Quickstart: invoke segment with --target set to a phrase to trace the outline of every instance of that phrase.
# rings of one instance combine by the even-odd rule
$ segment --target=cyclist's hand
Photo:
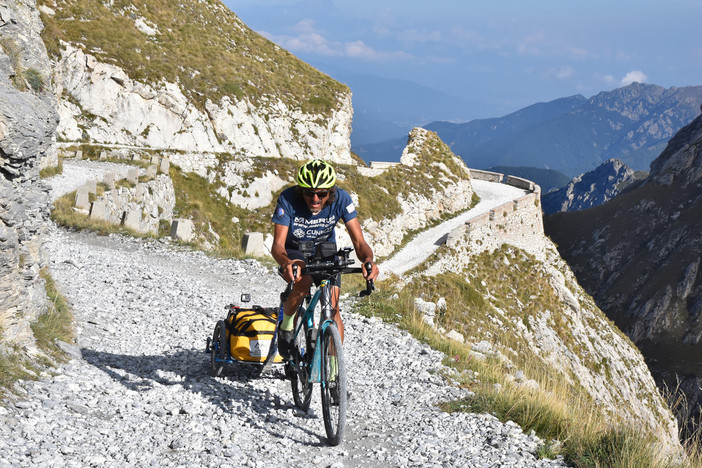
[[[377,265],[373,262],[372,261],[370,262],[372,266],[370,273],[368,271],[367,272],[365,266],[362,270],[363,278],[369,281],[374,280],[378,277],[379,273],[379,269]]]
[[[301,272],[303,265],[296,261],[292,261],[287,263],[283,266],[284,279],[289,283],[293,282],[297,282],[301,277]],[[297,268],[293,268],[294,265]]]

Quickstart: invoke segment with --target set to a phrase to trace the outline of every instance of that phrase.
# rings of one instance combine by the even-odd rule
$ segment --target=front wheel
[[[347,404],[346,371],[341,340],[336,324],[330,323],[324,330],[321,353],[322,362],[321,387],[321,394],[324,424],[329,443],[334,446],[338,445],[344,437]]]

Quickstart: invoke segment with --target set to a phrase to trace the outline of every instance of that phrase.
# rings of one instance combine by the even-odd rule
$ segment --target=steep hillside
[[[463,124],[436,122],[425,126],[439,135],[471,167],[482,169],[498,165],[543,167],[557,170],[571,177],[590,171],[608,159],[616,157],[635,170],[646,170],[649,164],[660,152],[674,133],[699,114],[699,104],[702,100],[702,86],[664,89],[660,86],[634,83],[626,87],[601,93],[589,99],[577,96],[531,106],[498,119],[478,120]],[[395,160],[398,156],[396,140],[356,150],[365,159]]]
[[[694,417],[698,412],[702,396],[699,390],[702,374],[698,363],[702,352],[702,277],[698,274],[702,248],[702,119],[698,118],[678,132],[658,158],[651,165],[651,172],[644,184],[598,207],[581,212],[557,214],[546,218],[546,231],[558,245],[561,254],[573,268],[580,282],[608,315],[630,336],[643,352],[654,374],[675,388],[675,374],[683,380],[683,387],[688,393],[690,407]]]
[[[645,178],[647,174],[637,173],[617,159],[612,158],[588,173],[582,174],[571,181],[564,187],[542,196],[543,209],[545,214],[550,214],[562,211],[577,211],[599,205],[616,196],[637,180]]]
[[[252,31],[218,1],[213,2],[121,1],[104,3],[81,0],[68,3],[40,0],[41,19],[46,26],[42,36],[54,62],[54,92],[59,99],[61,120],[58,130],[58,140],[109,145],[119,144],[194,152],[240,152],[247,155],[303,159],[322,154],[335,161],[351,163],[349,138],[352,112],[349,89],[317,71]]]
[[[548,400],[549,409],[564,404],[567,414],[582,418],[590,417],[607,427],[630,425],[636,431],[654,434],[667,450],[674,451],[677,446],[677,425],[649,372],[642,356],[630,340],[613,325],[578,284],[572,272],[558,254],[555,246],[543,235],[538,194],[531,194],[480,219],[475,220],[456,232],[430,259],[394,284],[384,283],[386,302],[376,306],[386,319],[401,322],[429,341],[438,343],[466,367],[480,375],[469,385],[477,394],[474,400],[468,397],[455,407],[480,407],[479,401],[515,398],[507,407],[526,405],[536,420],[540,401]],[[563,421],[554,416],[549,429],[556,433]],[[584,416],[590,411],[597,411],[596,415]],[[514,417],[521,410],[514,408]]]

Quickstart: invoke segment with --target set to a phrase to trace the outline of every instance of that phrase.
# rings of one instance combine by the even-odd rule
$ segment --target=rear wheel
[[[226,326],[223,320],[219,320],[216,325],[213,334],[211,345],[211,365],[210,372],[213,377],[217,377],[220,376],[224,366],[224,361],[227,357],[226,355],[227,351],[226,340],[227,340],[226,333]]]
[[[324,424],[329,443],[334,446],[339,444],[343,439],[345,430],[346,411],[347,407],[346,371],[341,340],[336,324],[330,323],[325,329],[321,345],[322,371],[321,393]]]
[[[306,333],[304,327],[295,338],[292,362],[285,365],[292,366],[297,371],[292,373],[291,383],[294,402],[297,407],[304,411],[307,411],[311,402],[313,384],[309,382],[308,365],[312,355],[312,352],[309,341],[305,337]],[[295,329],[297,329],[297,323],[298,319],[296,319]]]

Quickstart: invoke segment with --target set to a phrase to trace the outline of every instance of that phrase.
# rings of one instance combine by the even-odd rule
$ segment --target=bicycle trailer
[[[227,314],[226,318],[217,322],[213,335],[207,338],[206,352],[211,354],[211,373],[215,376],[220,375],[224,364],[229,364],[237,362],[252,364],[259,364],[265,366],[269,364],[282,362],[282,358],[277,352],[277,326],[279,310],[275,308],[266,308],[256,305],[249,307],[230,304],[225,307]],[[242,302],[248,302],[251,297],[247,294],[242,294]]]
[[[258,306],[250,308],[243,308],[236,306],[228,305],[229,312],[226,320],[226,324],[229,337],[229,353],[234,360],[241,361],[263,363],[268,356],[272,343],[272,339],[275,332],[277,320],[277,310]],[[282,362],[281,356],[275,355],[275,362]]]

